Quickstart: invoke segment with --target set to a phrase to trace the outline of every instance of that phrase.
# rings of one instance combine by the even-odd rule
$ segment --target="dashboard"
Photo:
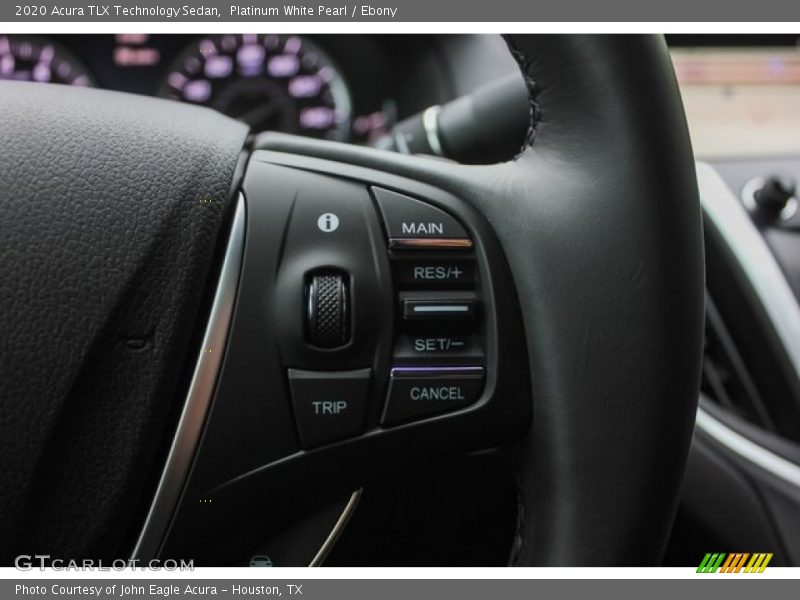
[[[171,100],[207,106],[247,123],[253,132],[275,131],[368,145],[383,137],[399,120],[457,97],[517,70],[499,35],[409,35],[127,34],[0,35],[0,78],[86,86],[161,97]],[[668,36],[696,156],[701,159],[793,154],[799,151],[800,107],[800,53],[797,36],[744,37],[728,36]]]
[[[800,47],[796,36],[743,37],[723,36],[698,38],[676,36],[672,40],[672,57],[680,87],[695,153],[699,159],[763,157],[800,153],[800,138],[796,135],[800,128]]]
[[[248,123],[254,132],[279,131],[327,139],[366,144],[384,134],[397,120],[459,95],[475,79],[489,81],[498,75],[497,64],[490,57],[508,54],[498,36],[423,36],[222,34],[204,35],[158,34],[72,34],[68,35],[0,35],[0,78],[85,86],[149,95],[210,107]]]

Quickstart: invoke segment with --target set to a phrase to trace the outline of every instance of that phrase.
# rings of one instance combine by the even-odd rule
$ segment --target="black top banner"
[[[0,3],[0,20],[7,22],[329,22],[699,22],[800,22],[800,4],[795,0],[761,0],[757,2],[737,0],[673,0],[658,2],[645,2],[637,0],[371,0],[367,3],[349,3],[345,0],[325,0],[286,2],[272,1],[231,2],[227,0],[206,0],[201,2],[137,1],[90,4],[81,0],[32,0],[26,3],[21,0],[15,3]]]

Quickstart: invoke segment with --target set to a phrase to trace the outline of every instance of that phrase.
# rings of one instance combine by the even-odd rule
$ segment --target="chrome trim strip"
[[[392,367],[390,373],[390,379],[429,378],[435,379],[453,376],[461,378],[472,378],[483,377],[485,369],[481,366],[409,366],[407,367]]]
[[[465,313],[469,312],[471,307],[467,305],[422,305],[413,307],[413,312],[418,313],[429,313],[452,312],[461,312]]]
[[[697,412],[696,427],[730,451],[749,462],[788,483],[800,489],[800,466],[778,455],[750,440],[727,426],[700,407]]]
[[[410,148],[409,148],[405,138],[400,132],[396,132],[393,137],[396,147],[399,152],[403,154],[410,154]]]
[[[745,273],[772,323],[784,349],[799,378],[800,376],[800,306],[773,255],[745,209],[716,171],[709,164],[697,163],[697,174],[701,203],[706,217],[710,219],[723,237]]]
[[[389,248],[404,248],[415,249],[419,248],[426,249],[466,249],[474,247],[471,239],[465,238],[391,238],[389,241]]]
[[[429,146],[436,156],[444,157],[444,152],[440,141],[438,125],[438,117],[441,107],[437,105],[427,108],[422,115],[422,121],[427,141]]]
[[[155,495],[132,555],[133,559],[146,560],[157,556],[182,492],[198,443],[213,395],[232,318],[244,250],[246,209],[244,197],[240,192],[218,282],[200,352],[183,409]]]
[[[327,557],[349,522],[360,500],[363,489],[359,489],[351,495],[349,500],[331,531],[319,550],[310,563],[309,567],[317,567],[322,566]]]

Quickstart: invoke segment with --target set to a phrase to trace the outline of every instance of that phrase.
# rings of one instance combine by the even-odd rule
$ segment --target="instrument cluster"
[[[387,40],[371,36],[317,36],[265,34],[218,34],[201,36],[162,34],[75,35],[0,35],[0,79],[95,87],[158,96],[176,101],[207,106],[247,123],[254,132],[278,131],[331,140],[366,143],[386,133],[398,118],[425,107],[425,94],[405,94],[403,66],[411,53],[403,40]]]

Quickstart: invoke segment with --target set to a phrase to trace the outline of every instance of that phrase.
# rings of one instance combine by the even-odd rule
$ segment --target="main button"
[[[483,386],[484,368],[479,366],[465,366],[463,367],[397,367],[392,369],[385,413],[382,421],[384,425],[393,425],[455,410],[473,404],[479,397]]]
[[[371,369],[335,372],[308,371],[289,368],[288,375],[301,444],[304,448],[310,448],[359,434],[363,430],[366,402],[371,376]]]
[[[422,249],[465,249],[473,247],[472,241],[464,228],[454,217],[434,206],[404,195],[373,186],[372,191],[382,214],[388,234],[390,247],[395,248]]]

